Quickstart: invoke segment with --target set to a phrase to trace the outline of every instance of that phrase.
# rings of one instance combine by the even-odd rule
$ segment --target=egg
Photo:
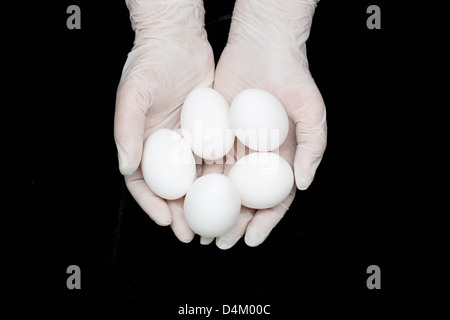
[[[183,136],[190,146],[195,154],[204,159],[209,160],[216,160],[223,157],[232,148],[235,137],[231,125],[229,117],[229,105],[225,98],[217,91],[211,88],[205,87],[201,87],[195,89],[188,94],[182,107],[180,118],[180,124]]]
[[[286,111],[280,101],[272,94],[264,90],[251,88],[240,92],[234,99],[231,104],[230,111],[230,120],[236,136],[244,145],[256,151],[271,151],[277,149],[285,140],[287,136],[289,127],[288,118]]]
[[[212,173],[199,178],[193,183],[185,197],[184,206],[184,212],[187,223],[195,233],[205,237],[213,238],[224,234],[232,228],[236,221],[240,212],[241,204],[241,200],[239,192],[230,178],[222,174]]]
[[[236,161],[231,169],[228,176],[236,186],[241,196],[242,205],[256,209],[260,209],[269,208],[277,205],[287,198],[293,187],[294,181],[294,177],[292,169],[287,161],[276,153],[268,152],[254,152]]]
[[[144,144],[141,166],[143,176],[146,183],[155,194],[165,199],[171,200],[180,198],[185,195],[196,177],[196,170],[195,159],[189,146],[183,138],[179,134],[174,131],[162,128],[155,131],[147,138]]]

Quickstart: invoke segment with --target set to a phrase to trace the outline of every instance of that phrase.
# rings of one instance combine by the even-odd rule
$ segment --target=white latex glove
[[[305,43],[309,35],[316,2],[311,0],[237,0],[235,6],[227,45],[220,58],[216,71],[214,86],[230,103],[240,91],[249,88],[259,88],[269,91],[281,101],[287,112],[290,122],[290,127],[287,139],[279,149],[279,154],[285,158],[294,168],[297,189],[306,190],[311,183],[326,147],[326,115],[324,101],[309,71]],[[231,248],[245,233],[245,242],[250,246],[256,246],[263,242],[288,209],[295,197],[295,186],[288,198],[279,205],[269,209],[255,210],[243,207],[239,218],[232,230],[216,239],[216,245],[223,249]],[[200,242],[206,244],[213,240],[203,238]],[[225,166],[224,172],[226,175],[231,166]]]
[[[144,181],[140,166],[143,144],[146,137],[154,130],[162,127],[172,129],[179,129],[180,108],[189,92],[198,86],[212,86],[214,75],[214,63],[213,54],[204,27],[204,9],[202,0],[173,0],[169,1],[143,0],[127,0],[126,4],[130,12],[130,17],[135,35],[134,47],[128,55],[117,91],[114,130],[114,134],[118,152],[120,172],[125,176],[126,184],[130,192],[142,209],[159,225],[170,225],[178,239],[184,242],[190,242],[194,234],[187,224],[183,212],[183,199],[167,201],[155,195],[148,187]]]

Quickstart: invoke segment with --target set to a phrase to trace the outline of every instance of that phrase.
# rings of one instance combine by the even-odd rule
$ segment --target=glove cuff
[[[206,39],[206,32],[204,28],[204,18],[205,12],[202,0],[125,0],[129,10],[132,27],[136,34],[135,45],[148,39],[162,39],[174,42],[181,43],[188,37],[197,36]]]
[[[276,43],[283,48],[289,47],[298,48],[304,44],[309,36],[312,20],[317,4],[315,0],[281,0],[277,1],[269,0],[236,0],[236,3],[233,14],[233,22],[230,29],[229,42],[237,41],[250,41],[264,47]]]

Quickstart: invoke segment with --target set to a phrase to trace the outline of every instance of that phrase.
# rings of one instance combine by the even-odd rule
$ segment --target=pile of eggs
[[[157,129],[145,140],[141,165],[144,179],[151,190],[161,198],[172,200],[185,196],[184,205],[184,212],[187,222],[194,232],[204,237],[217,237],[229,231],[237,220],[242,205],[256,209],[270,208],[279,204],[289,195],[294,183],[294,176],[291,168],[287,161],[272,151],[278,148],[287,137],[289,125],[286,111],[278,99],[267,91],[256,89],[247,89],[239,93],[230,105],[220,93],[210,88],[202,87],[194,90],[188,95],[182,107],[180,119],[181,135],[169,129]],[[209,161],[221,159],[232,150],[235,143],[235,137],[253,152],[240,158],[232,167],[227,176],[216,173],[207,174],[196,179],[196,163],[194,155]]]

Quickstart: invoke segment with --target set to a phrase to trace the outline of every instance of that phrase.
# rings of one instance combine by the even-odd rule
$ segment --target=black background
[[[6,157],[4,211],[2,238],[2,298],[124,298],[177,299],[182,303],[195,299],[231,299],[272,301],[279,299],[328,298],[332,299],[425,298],[449,298],[446,256],[448,237],[444,221],[446,209],[437,205],[446,190],[437,183],[441,177],[437,171],[441,150],[434,145],[439,128],[432,88],[425,86],[432,81],[429,52],[432,44],[443,40],[437,32],[435,9],[393,5],[392,1],[322,1],[317,7],[307,48],[311,72],[324,98],[327,108],[328,146],[314,181],[309,190],[298,193],[290,210],[261,246],[249,249],[241,239],[231,250],[222,251],[214,245],[200,246],[198,236],[189,244],[179,243],[169,227],[159,227],[140,209],[126,189],[119,171],[113,135],[115,95],[122,68],[134,38],[125,1],[58,1],[28,5],[13,4],[2,14],[7,22],[5,44],[6,94],[12,114],[4,113],[4,126],[12,127],[3,136]],[[232,13],[234,1],[205,0],[207,32],[217,61],[226,42],[230,20],[222,18]],[[72,3],[81,7],[81,30],[68,30],[66,9]],[[368,30],[366,9],[372,3],[381,7],[381,30]],[[81,268],[81,290],[68,290],[66,268],[73,263]],[[374,264],[381,268],[381,290],[367,290],[367,267]]]

